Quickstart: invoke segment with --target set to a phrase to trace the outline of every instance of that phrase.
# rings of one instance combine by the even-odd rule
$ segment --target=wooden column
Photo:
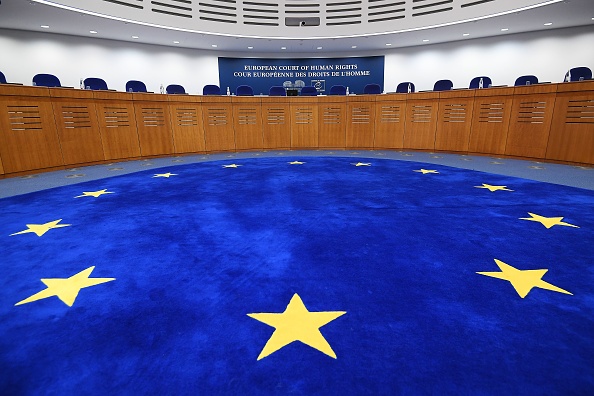
[[[0,153],[3,169],[6,174],[15,173],[26,171],[60,167],[64,165],[57,133],[52,104],[48,88],[42,87],[27,87],[15,85],[2,85],[0,87]]]
[[[232,96],[233,116],[233,126],[235,133],[236,150],[240,151],[251,150],[261,150],[263,146],[262,117],[260,97],[250,97]]]
[[[346,118],[347,108],[345,96],[326,96],[318,98],[319,108],[319,138],[318,145],[320,148],[335,149],[344,149],[346,144],[346,127],[347,129]]]
[[[174,143],[174,149],[175,153],[204,153],[206,149],[203,125],[202,104],[201,106],[202,96],[178,95],[167,95],[169,103],[169,110],[171,121],[171,125]]]
[[[467,152],[469,147],[469,142],[472,125],[472,119],[475,90],[452,90],[439,92],[439,102],[438,119],[436,132],[435,149],[438,150],[460,152]]]
[[[93,91],[102,142],[106,160],[127,159],[139,158],[141,154],[138,134],[136,124],[134,106],[129,93],[121,92],[99,91]]]
[[[404,147],[405,124],[407,101],[406,103],[407,94],[394,93],[394,94],[381,95],[377,96],[375,104],[375,131],[374,148],[400,149]]]
[[[550,128],[554,109],[556,88],[556,84],[543,84],[539,85],[514,87],[514,98],[512,106],[512,113],[507,136],[507,140],[505,154],[522,157],[544,158],[546,151]]]
[[[151,156],[171,154],[174,153],[174,147],[169,108],[168,95],[149,93],[132,93],[131,95],[134,102],[134,108],[140,146],[141,156]]]
[[[206,152],[213,152],[232,151],[236,149],[235,142],[235,136],[233,126],[233,114],[231,100],[231,96],[209,96],[202,97],[202,103],[203,125],[205,134]]]
[[[435,147],[435,138],[437,121],[438,107],[439,92],[426,92],[422,93],[415,93],[407,94],[406,119],[404,141],[404,148],[433,150]]]
[[[594,81],[583,81],[572,83],[562,83],[557,85],[557,93],[553,118],[545,157],[549,159],[594,164]]]
[[[291,98],[287,97],[262,97],[261,100],[262,111],[261,109],[263,128],[263,147],[266,149],[289,149],[291,145],[291,111],[289,102]]]
[[[346,144],[347,148],[374,148],[375,120],[375,102],[377,95],[351,95],[347,97],[347,117]]]
[[[472,120],[472,128],[470,136],[469,147],[468,151],[475,153],[504,154],[506,144],[514,90],[513,88],[503,87],[501,88],[493,88],[479,89],[475,90],[475,96]]]
[[[319,123],[318,116],[318,97],[313,96],[309,97],[306,96],[302,97],[290,97],[291,121],[291,148],[318,148],[318,127]]]

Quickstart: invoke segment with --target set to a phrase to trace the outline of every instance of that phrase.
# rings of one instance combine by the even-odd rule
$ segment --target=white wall
[[[222,56],[246,57],[247,53],[227,53],[219,51],[197,50],[85,38],[45,33],[0,29],[0,48],[4,54],[0,60],[0,68],[9,82],[19,82],[30,86],[32,76],[38,73],[50,73],[58,76],[63,85],[78,87],[80,78],[89,77],[99,77],[105,80],[110,88],[123,91],[126,81],[133,79],[144,81],[149,91],[158,92],[160,84],[182,84],[189,93],[200,94],[205,84],[218,84],[218,68],[217,57]],[[417,90],[430,90],[437,79],[451,79],[456,87],[467,87],[471,78],[478,75],[491,76],[494,85],[513,85],[516,77],[525,74],[536,74],[541,81],[560,82],[568,69],[577,66],[587,66],[594,70],[594,31],[589,27],[548,30],[541,32],[510,35],[484,39],[475,39],[443,44],[427,45],[375,52],[341,53],[331,54],[336,57],[375,55],[385,55],[385,91],[394,91],[397,84],[403,81],[415,82]],[[271,58],[273,54],[250,54],[250,57]],[[308,54],[285,54],[284,57],[308,57]],[[309,55],[319,57],[319,53]]]

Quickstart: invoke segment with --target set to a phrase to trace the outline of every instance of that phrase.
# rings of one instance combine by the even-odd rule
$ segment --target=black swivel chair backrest
[[[284,87],[282,86],[271,86],[269,90],[269,96],[286,96],[286,92]]]
[[[317,96],[318,94],[318,93],[317,89],[313,86],[304,86],[301,90],[300,95],[303,96]]]
[[[343,85],[334,85],[330,88],[329,95],[346,95],[346,87]]]
[[[55,75],[49,74],[36,74],[33,78],[32,82],[34,86],[53,87],[61,87],[61,85],[60,81]]]
[[[0,73],[0,83],[6,84],[7,82],[5,76],[1,71]]]
[[[147,92],[147,90],[146,86],[143,82],[136,80],[131,80],[126,83],[126,91],[129,92]]]
[[[251,86],[247,85],[239,85],[236,89],[236,96],[253,96],[253,89]]]
[[[397,94],[398,93],[402,93],[415,92],[415,87],[414,83],[410,82],[403,82],[399,83],[396,89]]]
[[[564,82],[571,82],[587,80],[592,80],[592,70],[587,67],[576,67],[571,69],[566,73],[565,77]]]
[[[210,84],[209,85],[205,85],[203,88],[203,95],[221,95],[221,91],[219,86]]]
[[[97,90],[108,90],[108,87],[106,83],[103,79],[99,78],[94,78],[90,77],[92,78],[86,78],[84,81],[84,85],[86,89]]]
[[[166,87],[166,93],[169,94],[184,94],[186,93],[184,87],[180,85],[176,84],[171,84]]]
[[[444,91],[451,90],[453,87],[453,82],[450,80],[444,79],[446,80],[438,80],[434,85],[433,91]]]
[[[487,88],[491,86],[492,82],[490,78],[486,76],[479,76],[472,79],[469,85],[469,89]]]
[[[518,77],[515,81],[514,86],[520,86],[538,84],[538,79],[536,76],[532,75],[526,75]]]

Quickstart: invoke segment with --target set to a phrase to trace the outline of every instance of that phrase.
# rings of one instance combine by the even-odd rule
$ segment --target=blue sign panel
[[[255,95],[267,95],[271,86],[284,86],[291,93],[296,93],[304,86],[315,86],[320,94],[328,94],[332,85],[342,85],[349,88],[349,93],[362,94],[365,85],[373,83],[379,84],[383,92],[384,72],[384,56],[373,56],[369,57],[327,58],[287,59],[236,58],[218,57],[220,90],[224,93],[228,87],[232,94],[239,85],[248,85],[252,87]]]

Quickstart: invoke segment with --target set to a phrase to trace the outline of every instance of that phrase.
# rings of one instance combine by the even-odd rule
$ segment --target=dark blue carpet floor
[[[170,167],[57,188],[0,200],[0,395],[220,395],[586,395],[594,393],[594,192],[580,189],[436,165],[375,159],[310,157],[294,164],[301,158],[270,158],[231,160]]]

